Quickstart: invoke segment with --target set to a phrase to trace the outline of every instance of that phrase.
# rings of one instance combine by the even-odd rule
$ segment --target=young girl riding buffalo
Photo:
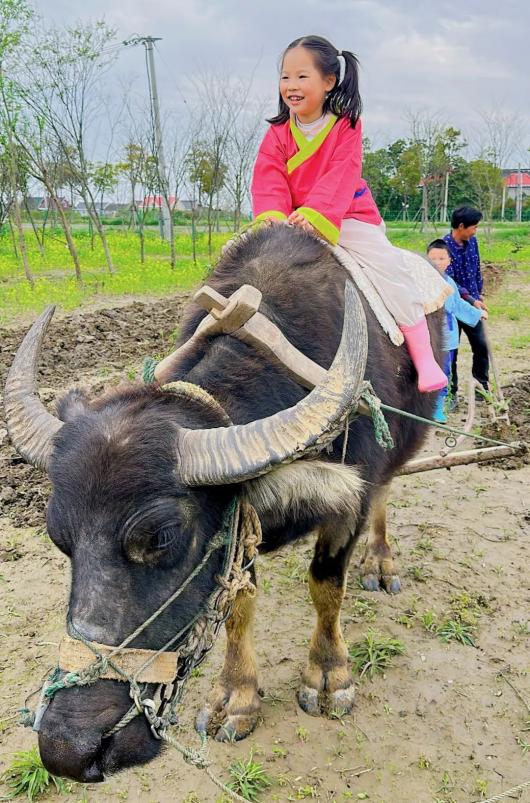
[[[253,211],[256,219],[273,223],[283,222],[298,226],[346,249],[368,275],[400,327],[418,375],[418,388],[423,392],[439,390],[447,385],[447,377],[434,359],[422,300],[402,251],[392,246],[385,234],[385,226],[366,181],[362,177],[362,130],[360,116],[362,106],[358,84],[358,62],[352,52],[338,50],[327,40],[318,36],[307,36],[294,40],[283,53],[279,87],[279,108],[261,144],[254,170],[252,185]]]

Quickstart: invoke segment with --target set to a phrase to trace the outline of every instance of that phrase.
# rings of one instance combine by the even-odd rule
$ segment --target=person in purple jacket
[[[483,281],[480,265],[480,258],[476,234],[478,226],[482,218],[482,214],[478,209],[467,206],[460,206],[454,210],[451,219],[451,231],[443,238],[448,248],[451,260],[447,273],[456,283],[461,297],[476,309],[487,310],[483,294]],[[473,327],[459,320],[459,335],[463,329],[467,336],[472,350],[472,375],[487,391],[489,388],[489,361],[488,350],[484,327],[481,320]],[[451,394],[456,405],[458,384],[457,367],[457,350],[452,365]]]
[[[447,243],[441,239],[436,239],[430,243],[427,249],[427,255],[429,259],[435,266],[455,292],[445,300],[446,321],[447,325],[445,346],[447,350],[443,368],[449,383],[451,379],[452,365],[456,363],[456,359],[459,343],[459,326],[465,326],[474,329],[479,325],[482,319],[487,319],[489,313],[484,309],[473,306],[461,297],[456,282],[448,275],[451,264],[451,259]],[[441,390],[437,398],[433,419],[444,424],[447,420],[445,413],[445,404],[448,393],[448,387]]]

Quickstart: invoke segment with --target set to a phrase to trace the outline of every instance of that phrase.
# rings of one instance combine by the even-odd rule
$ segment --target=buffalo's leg
[[[367,544],[361,564],[361,579],[363,587],[367,590],[372,591],[379,590],[382,586],[388,593],[398,593],[402,587],[396,570],[390,546],[387,539],[387,500],[391,484],[387,484],[376,490],[373,497],[370,510],[370,526]]]
[[[243,739],[253,731],[256,725],[261,705],[259,694],[255,654],[253,642],[253,624],[255,608],[255,597],[243,591],[237,595],[230,616],[226,622],[227,643],[224,666],[218,682],[210,694],[207,704],[199,713],[196,720],[196,728],[199,732],[214,735],[217,741],[235,741]]]
[[[348,565],[355,539],[351,531],[350,522],[333,522],[320,528],[309,576],[309,586],[312,599],[317,615],[317,623],[311,639],[308,662],[302,674],[302,683],[298,692],[298,704],[308,714],[317,715],[334,711],[349,713],[353,707],[354,695],[353,679],[348,663],[348,654],[340,623],[340,611],[345,591]]]

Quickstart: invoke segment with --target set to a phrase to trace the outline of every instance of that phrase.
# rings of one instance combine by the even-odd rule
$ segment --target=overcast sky
[[[117,29],[120,41],[135,33],[163,37],[157,46],[157,68],[161,100],[165,109],[178,107],[191,91],[185,78],[198,69],[219,70],[246,78],[255,70],[255,95],[271,98],[269,112],[275,111],[278,55],[293,38],[313,32],[327,37],[339,48],[353,50],[362,62],[361,89],[365,110],[363,116],[365,133],[379,146],[407,133],[406,110],[428,109],[432,113],[438,110],[441,120],[460,128],[475,145],[480,137],[478,111],[500,110],[508,114],[519,113],[523,123],[518,153],[514,153],[511,162],[530,161],[527,150],[530,146],[530,0],[394,0],[195,0],[36,0],[36,4],[46,21],[60,24],[102,17]],[[136,74],[140,89],[144,80],[144,57],[141,47],[121,51],[112,73],[127,79]]]

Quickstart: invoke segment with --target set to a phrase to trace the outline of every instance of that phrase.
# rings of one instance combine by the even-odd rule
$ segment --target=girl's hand
[[[302,214],[296,210],[289,215],[288,219],[288,223],[298,226],[310,233],[315,233],[315,230],[312,224]]]
[[[281,219],[274,216],[270,216],[263,219],[263,222],[268,226],[279,224],[286,224],[287,222],[285,219]]]
[[[489,316],[489,315],[486,309],[483,309],[482,312],[481,316],[481,320],[487,320]]]
[[[475,300],[473,304],[475,307],[483,310],[487,310],[487,307],[485,303],[481,300]]]

